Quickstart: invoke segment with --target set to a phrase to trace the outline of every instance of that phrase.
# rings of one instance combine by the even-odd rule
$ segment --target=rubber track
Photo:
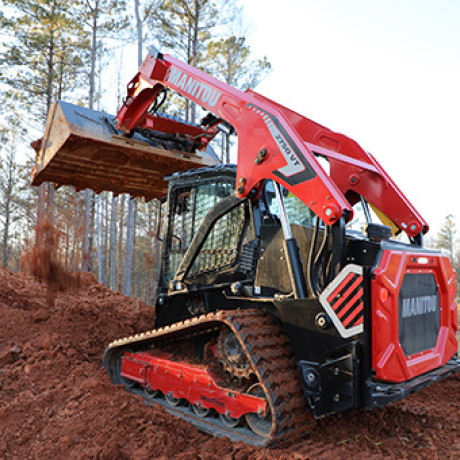
[[[279,323],[273,317],[258,310],[236,310],[213,313],[170,325],[166,327],[146,332],[112,342],[104,353],[104,366],[115,383],[119,383],[111,366],[113,353],[125,348],[135,348],[160,341],[161,342],[170,335],[189,336],[195,333],[200,333],[224,324],[233,331],[242,345],[267,396],[272,416],[272,430],[269,438],[261,438],[251,432],[252,436],[248,436],[247,429],[239,435],[239,429],[231,430],[220,425],[217,420],[210,417],[198,420],[190,414],[184,416],[183,412],[176,414],[205,431],[218,436],[226,435],[232,439],[259,445],[278,445],[296,439],[305,435],[313,418],[307,408],[301,385],[298,368],[291,352],[289,340]],[[139,395],[140,391],[127,389]]]

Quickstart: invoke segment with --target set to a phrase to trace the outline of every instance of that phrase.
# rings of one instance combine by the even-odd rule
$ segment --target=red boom
[[[359,199],[360,195],[411,237],[426,233],[428,225],[373,157],[350,138],[332,131],[252,91],[242,92],[168,55],[154,53],[147,56],[138,73],[128,86],[128,95],[125,103],[117,115],[118,128],[128,131],[136,127],[165,130],[165,119],[148,114],[148,110],[162,89],[169,88],[179,93],[233,126],[238,136],[237,192],[240,197],[247,196],[251,189],[258,186],[265,179],[273,179],[291,191],[328,225],[333,224],[343,215],[350,220],[352,216],[352,207]],[[191,127],[187,124],[175,122],[167,126],[167,130],[200,137],[202,149],[217,132],[217,122],[204,129]],[[330,164],[330,176],[326,173],[317,160],[317,156],[326,157]]]

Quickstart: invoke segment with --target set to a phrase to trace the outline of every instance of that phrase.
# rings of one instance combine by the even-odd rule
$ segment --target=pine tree
[[[453,264],[454,262],[454,254],[456,239],[456,231],[457,233],[454,217],[451,213],[445,217],[444,223],[441,229],[438,233],[438,237],[437,241],[438,247],[446,249]]]
[[[24,188],[24,173],[23,169],[17,160],[18,144],[25,134],[25,130],[22,126],[20,116],[16,113],[12,111],[4,120],[5,124],[0,127],[0,214],[1,232],[0,244],[2,256],[2,266],[12,268],[17,264],[17,260],[13,260],[15,257],[10,257],[13,253],[13,246],[11,242],[11,235],[17,235],[16,244],[18,244],[18,238],[25,236],[27,226],[26,219],[27,213],[23,212],[24,203],[21,199],[20,193]]]
[[[2,204],[0,217],[3,222],[2,237],[2,263],[4,267],[8,267],[9,243],[9,238],[12,224],[14,219],[15,195],[18,183],[19,167],[18,163],[16,161],[16,147],[13,142],[7,149],[4,149],[5,154],[0,157],[1,162],[0,175],[0,196],[2,199]]]
[[[230,85],[243,90],[252,89],[271,71],[271,65],[266,57],[256,60],[251,59],[250,54],[250,48],[246,43],[244,37],[230,36],[230,37],[210,42],[206,53],[207,70],[214,76],[223,80]],[[230,133],[224,133],[223,140],[223,147],[222,162],[230,163]]]
[[[7,8],[8,13],[0,17],[0,29],[8,37],[2,44],[5,50],[0,65],[0,75],[8,87],[1,98],[2,107],[14,108],[22,113],[24,125],[28,124],[33,131],[41,133],[49,110],[54,99],[71,92],[81,84],[79,69],[83,65],[79,54],[86,44],[79,22],[72,14],[76,3],[72,0],[2,0],[1,5]],[[43,219],[45,204],[45,183],[39,188],[38,221]],[[53,197],[52,188],[48,187],[49,192],[47,208],[51,210]]]
[[[151,15],[149,19],[149,24],[162,48],[169,50],[175,55],[195,67],[203,68],[207,47],[212,37],[212,33],[218,25],[226,22],[228,18],[219,13],[219,3],[225,3],[211,0],[165,0],[155,9],[151,11]],[[187,121],[195,122],[196,114],[196,105],[186,99],[184,116]]]
[[[87,43],[80,24],[72,14],[76,3],[71,0],[2,0],[1,5],[8,8],[9,14],[0,18],[1,30],[9,36],[2,44],[5,49],[1,62],[1,73],[8,88],[4,97],[13,102],[27,114],[31,114],[39,119],[38,128],[41,129],[52,102],[59,95],[69,96],[76,86],[82,85],[79,71],[83,64],[80,56]]]

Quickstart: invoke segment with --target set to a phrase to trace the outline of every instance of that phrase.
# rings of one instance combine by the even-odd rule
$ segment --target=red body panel
[[[149,385],[152,390],[159,390],[176,398],[183,398],[191,403],[207,409],[212,408],[223,415],[227,412],[232,417],[237,418],[249,413],[264,414],[266,409],[266,401],[262,398],[225,389],[218,386],[215,381],[204,367],[193,366],[187,363],[176,362],[165,357],[159,357],[147,351],[132,353],[126,352],[122,359],[121,375],[139,383],[143,386]]]
[[[242,92],[168,55],[156,57],[148,55],[137,74],[128,86],[128,96],[117,116],[118,127],[128,131],[138,126],[161,131],[162,126],[160,121],[145,115],[161,89],[169,88],[181,94],[232,125],[238,134],[237,186],[239,196],[244,197],[265,179],[273,179],[291,191],[327,224],[334,224],[345,212],[349,220],[352,216],[352,207],[361,195],[385,214],[401,229],[412,237],[428,231],[428,225],[371,155],[366,152],[352,139],[332,131],[287,108],[252,91]],[[330,163],[330,176],[323,170],[314,153],[327,157]],[[209,127],[203,134],[201,145],[205,148],[206,140],[215,135],[215,127]],[[178,126],[178,132],[189,134],[190,129],[184,124],[182,129]],[[261,151],[265,152],[263,158],[256,159]]]
[[[372,367],[376,373],[374,379],[391,382],[403,382],[444,365],[456,353],[458,344],[456,339],[457,321],[457,306],[455,300],[455,274],[447,256],[435,254],[384,250],[380,263],[374,271],[375,278],[371,280],[372,302]],[[406,356],[399,342],[398,298],[405,273],[433,273],[437,284],[440,300],[440,327],[435,347],[431,349],[410,356]]]

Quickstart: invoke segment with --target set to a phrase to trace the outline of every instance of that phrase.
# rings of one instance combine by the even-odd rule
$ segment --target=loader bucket
[[[162,179],[172,173],[215,164],[220,162],[210,148],[205,152],[189,153],[161,148],[155,141],[136,133],[130,139],[122,135],[113,127],[114,116],[102,112],[60,101],[56,101],[48,114],[44,137],[30,144],[36,151],[36,162],[33,173],[32,184],[38,186],[47,181],[54,182],[57,186],[66,185],[75,186],[77,190],[89,188],[98,193],[102,191],[111,191],[115,193],[128,193],[134,196],[141,196],[147,199],[160,198],[167,193],[167,183]]]

